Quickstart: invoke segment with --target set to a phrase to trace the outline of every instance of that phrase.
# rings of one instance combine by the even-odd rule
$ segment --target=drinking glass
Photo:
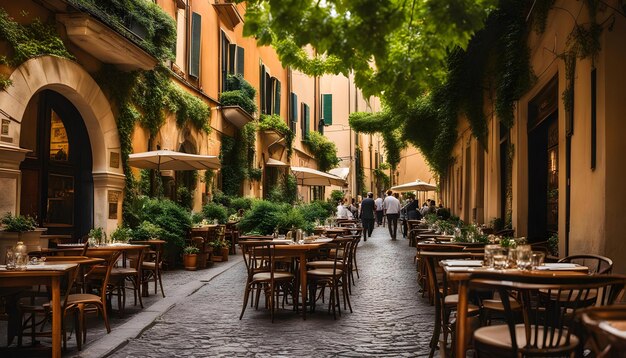
[[[501,253],[497,253],[499,254],[495,254],[492,256],[493,262],[493,267],[498,270],[507,268],[508,258],[508,257]]]
[[[531,257],[531,263],[532,269],[537,269],[537,267],[542,266],[544,262],[545,257],[545,253],[537,251],[533,251]]]
[[[16,259],[15,254],[12,248],[8,248],[6,252],[6,269],[9,270],[15,270],[16,268]]]
[[[516,248],[509,248],[508,253],[508,260],[509,268],[515,268],[517,265],[517,257],[518,257]]]
[[[484,249],[484,257],[483,266],[486,267],[492,267],[494,266],[493,257],[495,254],[502,254],[502,248],[500,245],[496,245],[492,244],[493,245],[486,245]]]
[[[521,245],[516,248],[517,254],[517,267],[521,270],[530,270],[532,266],[531,258],[532,254],[532,250],[530,245]]]

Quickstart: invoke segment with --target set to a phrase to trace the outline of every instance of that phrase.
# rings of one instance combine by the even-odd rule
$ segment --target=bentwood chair
[[[80,348],[80,341],[85,342],[86,338],[87,328],[85,324],[85,314],[87,310],[95,309],[102,315],[106,329],[108,334],[111,331],[108,318],[107,307],[107,296],[109,293],[109,283],[111,272],[122,252],[114,250],[103,250],[93,249],[89,251],[89,257],[101,258],[105,260],[102,265],[94,265],[84,276],[84,280],[87,292],[83,293],[70,294],[67,299],[67,310],[74,310],[78,317],[78,331],[83,333],[77,333],[77,343]]]
[[[473,333],[475,351],[478,357],[500,357],[569,356],[582,353],[583,340],[575,325],[574,318],[578,311],[586,307],[610,305],[622,295],[626,281],[626,276],[597,275],[593,276],[568,274],[558,275],[530,275],[526,274],[508,275],[504,278],[498,273],[477,273],[472,275],[468,284],[470,288],[477,288],[497,291],[502,298],[502,304],[505,309],[506,324],[481,327]],[[516,323],[515,314],[507,298],[511,291],[517,291],[522,313],[522,323]]]
[[[163,260],[163,247],[166,241],[160,240],[150,240],[146,241],[139,241],[134,243],[151,245],[149,251],[144,255],[144,259],[141,266],[142,274],[142,284],[147,285],[144,293],[142,288],[142,292],[146,297],[148,294],[148,283],[152,278],[154,281],[154,293],[157,294],[157,285],[159,286],[162,294],[162,297],[165,298],[161,275],[162,274]]]
[[[626,350],[626,337],[622,334],[623,330],[623,326],[626,321],[626,306],[622,305],[613,305],[601,307],[593,307],[585,309],[579,312],[577,316],[578,320],[585,329],[587,346],[596,358],[611,358],[624,357]]]
[[[143,245],[137,245],[137,247],[125,250],[125,259],[129,260],[131,264],[129,267],[114,267],[111,272],[110,283],[112,287],[112,294],[117,296],[118,300],[118,312],[120,316],[124,315],[126,300],[126,289],[129,288],[133,291],[134,303],[135,307],[137,305],[137,301],[139,301],[140,307],[143,308],[141,289],[142,283],[142,267],[144,255],[144,249]]]
[[[274,252],[274,245],[271,241],[263,240],[251,241],[239,241],[242,247],[242,251],[248,274],[244,293],[244,297],[240,319],[241,320],[245,312],[249,298],[256,290],[257,296],[256,304],[258,308],[259,295],[261,291],[265,292],[265,300],[267,308],[270,310],[270,316],[273,323],[274,319],[274,313],[281,291],[285,296],[290,291],[293,296],[294,306],[297,302],[295,284],[295,276],[290,272],[277,270]]]
[[[611,274],[613,265],[613,262],[610,258],[598,255],[588,254],[584,254],[580,255],[574,255],[568,256],[559,260],[558,262],[563,263],[575,263],[589,268],[589,274],[595,274],[599,275],[606,274]]]

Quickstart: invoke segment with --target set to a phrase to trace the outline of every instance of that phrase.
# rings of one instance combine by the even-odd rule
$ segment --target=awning
[[[348,177],[350,172],[350,168],[348,167],[339,167],[341,168],[336,168],[329,170],[329,173],[341,178],[341,179],[346,180],[347,180]]]
[[[401,192],[406,191],[437,191],[437,185],[427,183],[422,181],[418,179],[417,181],[403,184],[395,186],[390,188],[390,190],[395,191]]]
[[[343,179],[335,175],[319,171],[311,168],[303,167],[291,167],[291,170],[296,177],[298,185],[317,186],[328,186],[333,185],[342,186],[346,185],[346,181]]]
[[[289,165],[281,161],[271,158],[266,161],[265,166],[274,167],[288,167]]]

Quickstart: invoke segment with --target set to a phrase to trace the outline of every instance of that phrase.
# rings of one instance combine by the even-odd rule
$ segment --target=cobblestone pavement
[[[413,261],[415,250],[408,246],[407,240],[390,241],[386,227],[375,228],[373,237],[361,243],[358,252],[360,276],[352,290],[351,300],[354,313],[344,312],[335,322],[332,315],[320,307],[305,320],[289,308],[279,310],[272,325],[268,311],[248,308],[242,320],[238,319],[241,308],[246,269],[241,262],[213,279],[192,295],[182,304],[177,305],[154,322],[152,326],[112,355],[114,357],[221,357],[244,356],[273,357],[302,357],[423,356],[428,354],[428,344],[432,331],[435,310],[419,293]]]

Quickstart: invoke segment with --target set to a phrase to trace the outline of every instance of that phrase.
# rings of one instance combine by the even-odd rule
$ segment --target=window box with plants
[[[190,270],[195,271],[197,268],[197,261],[198,255],[200,251],[197,247],[193,246],[186,246],[183,250],[183,263],[186,270]]]
[[[32,217],[19,215],[14,215],[7,213],[1,218],[0,222],[2,225],[0,228],[0,264],[5,264],[6,254],[7,249],[16,245],[19,240],[27,246],[27,251],[37,251],[48,246],[48,239],[40,236],[48,229],[42,228],[37,228],[36,222]]]

